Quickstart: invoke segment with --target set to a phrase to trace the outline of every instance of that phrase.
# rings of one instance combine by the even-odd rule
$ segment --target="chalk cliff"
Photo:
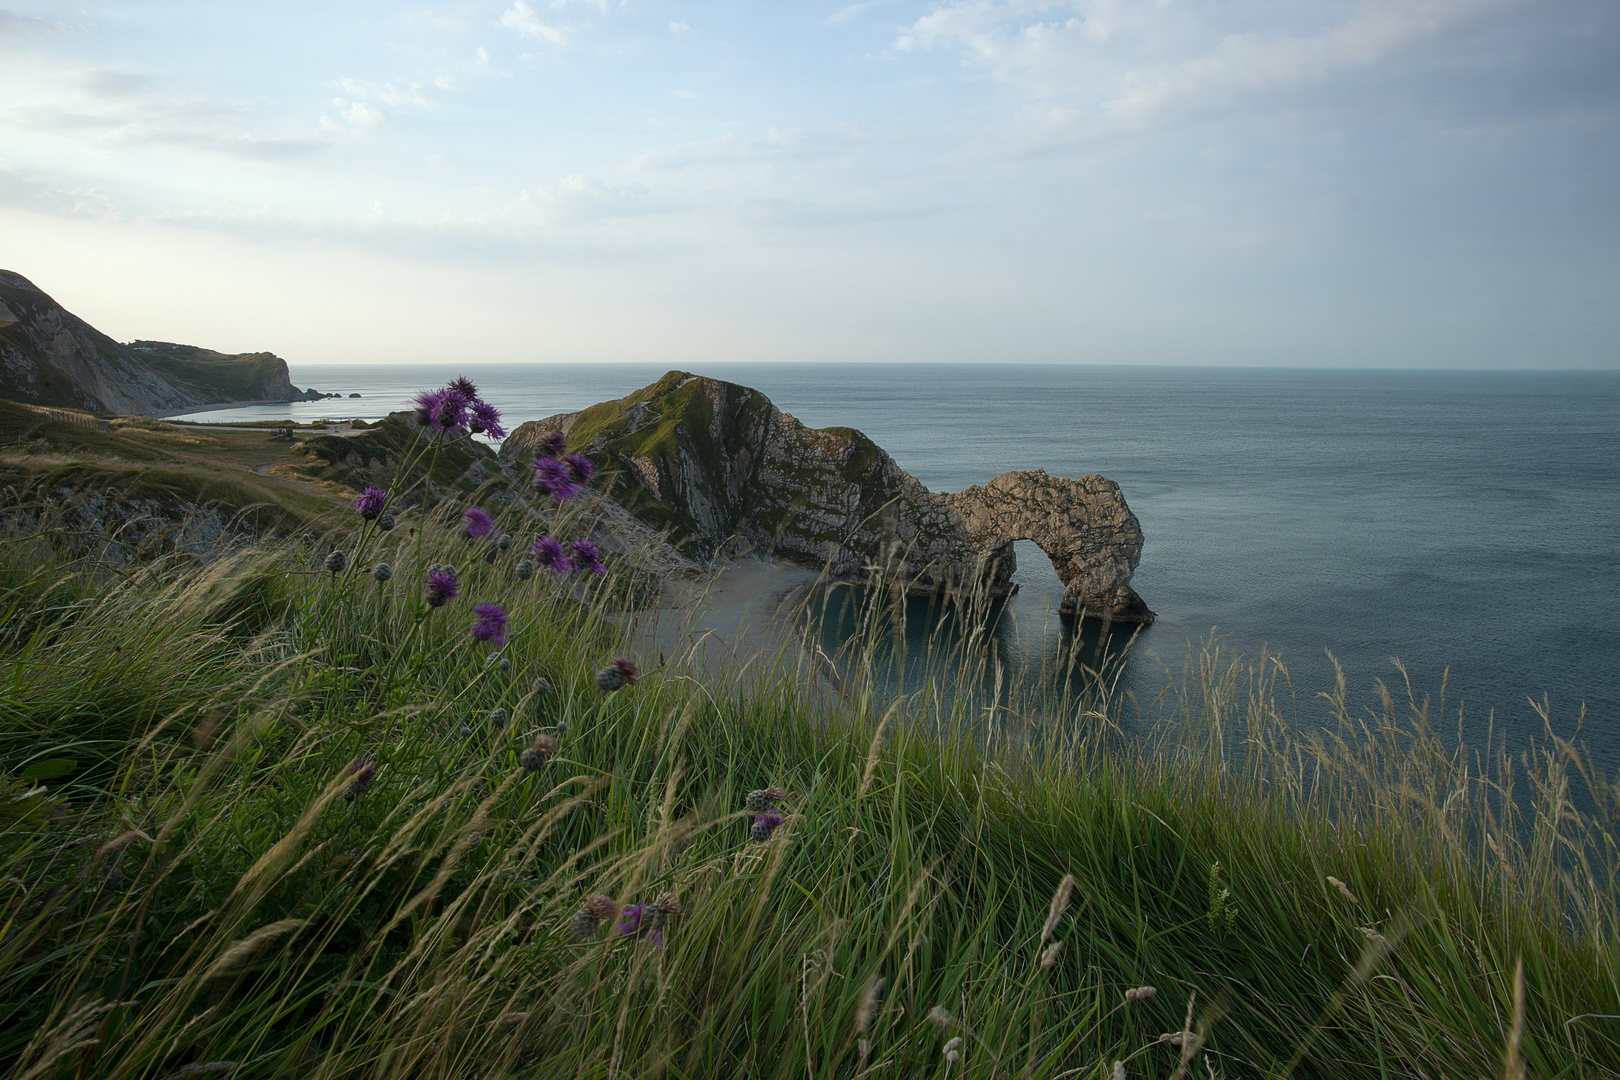
[[[1048,554],[1065,589],[1062,612],[1073,615],[1103,615],[1121,621],[1151,622],[1153,615],[1128,584],[1141,553],[1143,536],[1117,485],[1097,475],[1069,481],[1040,471],[1003,474],[984,486],[946,495],[930,492],[866,436],[850,428],[809,429],[748,387],[676,371],[622,399],[520,425],[502,445],[500,454],[517,464],[528,462],[545,431],[563,430],[571,451],[583,452],[614,473],[609,494],[627,510],[697,555],[709,555],[734,538],[781,558],[830,569],[840,579],[862,580],[886,563],[918,594],[985,586],[996,596],[1010,592],[1014,540],[1031,539]]]
[[[298,390],[290,381],[286,362],[272,353],[224,354],[190,346],[150,341],[119,343],[75,316],[23,276],[0,269],[0,396],[37,405],[75,407],[98,413],[155,416],[208,405],[250,401],[312,400],[323,395]]]

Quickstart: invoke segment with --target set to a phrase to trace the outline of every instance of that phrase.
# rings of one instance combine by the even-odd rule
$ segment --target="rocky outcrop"
[[[1039,470],[1003,474],[980,486],[941,496],[979,551],[988,551],[998,577],[1004,582],[1016,568],[1013,541],[1031,540],[1045,552],[1065,590],[1059,613],[1067,615],[1097,614],[1123,621],[1152,622],[1152,613],[1129,585],[1144,542],[1140,526],[1116,483],[1095,474],[1075,480],[1049,475]]]
[[[788,560],[826,568],[835,577],[856,581],[891,572],[915,594],[985,589],[994,597],[1012,591],[1013,540],[1032,539],[1049,555],[1065,588],[1063,613],[1148,622],[1153,616],[1128,585],[1143,546],[1141,530],[1116,485],[1098,475],[1070,481],[1037,472],[1004,474],[983,487],[943,496],[929,491],[864,434],[849,428],[809,429],[752,388],[673,371],[656,383],[624,398],[522,425],[503,444],[500,454],[517,464],[527,462],[545,431],[564,430],[571,451],[585,452],[612,473],[610,493],[625,509],[695,555],[709,557],[734,540]]]
[[[298,391],[291,383],[286,362],[270,353],[227,355],[193,347],[159,342],[119,343],[68,312],[22,275],[0,270],[0,396],[37,405],[74,407],[102,414],[159,416],[209,405],[253,401],[305,400],[322,395]]]

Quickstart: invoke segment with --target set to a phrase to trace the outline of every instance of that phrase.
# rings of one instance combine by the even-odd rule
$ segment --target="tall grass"
[[[677,660],[609,693],[594,674],[634,646],[626,616],[647,590],[646,552],[622,544],[602,578],[518,576],[514,566],[534,533],[603,536],[604,513],[583,502],[547,518],[513,507],[498,522],[520,542],[509,552],[464,539],[455,499],[401,515],[392,533],[340,522],[327,543],[251,546],[209,562],[173,555],[122,568],[55,544],[21,517],[0,550],[8,607],[0,649],[0,742],[7,788],[0,848],[0,1059],[17,1077],[1218,1076],[1595,1077],[1620,1073],[1614,786],[1553,735],[1519,761],[1449,749],[1423,696],[1399,685],[1372,715],[1352,715],[1341,683],[1325,690],[1336,726],[1302,732],[1279,706],[1280,660],[1205,649],[1157,711],[1158,738],[1120,738],[1121,702],[1101,675],[1051,697],[998,693],[990,705],[950,688],[995,672],[981,639],[941,648],[901,694],[884,673],[893,626],[878,617],[840,663],[839,693],[813,696],[793,650],[731,682]],[[468,635],[472,602],[502,603],[513,638],[499,650]],[[428,566],[456,564],[462,596],[436,609],[422,601]],[[1576,811],[1571,785],[1581,784],[1595,814]],[[348,557],[335,573],[324,560],[334,542]]]

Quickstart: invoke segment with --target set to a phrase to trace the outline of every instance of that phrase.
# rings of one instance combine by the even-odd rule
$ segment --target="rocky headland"
[[[676,370],[629,396],[519,426],[501,447],[500,455],[518,466],[530,459],[545,431],[563,430],[570,451],[584,452],[611,472],[609,495],[637,519],[668,534],[673,544],[698,557],[712,557],[737,543],[777,558],[828,570],[836,578],[863,583],[883,574],[904,583],[914,595],[986,591],[991,598],[1008,595],[1016,564],[1013,542],[1031,539],[1048,555],[1064,588],[1061,613],[1149,624],[1154,615],[1130,586],[1144,537],[1117,484],[1095,474],[1074,480],[1049,476],[1042,470],[1007,473],[962,492],[932,493],[861,432],[846,427],[810,429],[753,389]]]
[[[73,315],[22,275],[0,269],[0,397],[39,406],[77,408],[101,415],[163,416],[216,405],[315,400],[329,395],[293,386],[286,361],[270,353],[225,354],[188,345],[151,341],[120,343]]]

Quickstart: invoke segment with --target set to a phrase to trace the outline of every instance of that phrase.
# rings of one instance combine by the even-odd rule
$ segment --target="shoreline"
[[[325,400],[342,400],[338,398],[323,396],[319,398],[267,399],[259,399],[200,405],[181,410],[160,413],[151,418],[158,419],[169,419],[204,412],[223,411],[270,405],[290,405]]]

